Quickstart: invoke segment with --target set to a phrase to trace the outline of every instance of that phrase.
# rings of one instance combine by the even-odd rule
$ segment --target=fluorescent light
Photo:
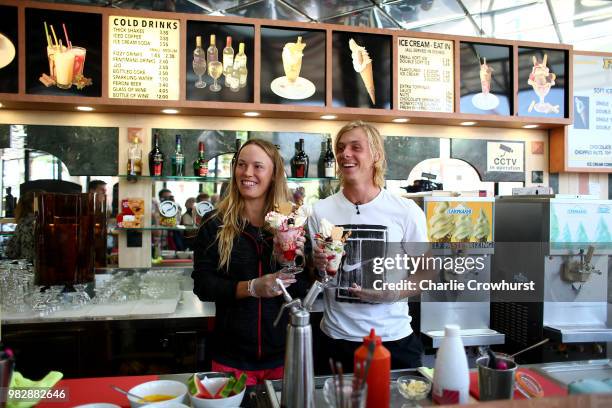
[[[391,122],[398,123],[405,123],[409,121],[409,119],[407,118],[396,118],[391,120],[393,121]]]
[[[327,120],[333,120],[337,118],[337,116],[336,115],[328,114],[329,115],[324,115],[320,116],[320,119]]]
[[[94,108],[87,106],[77,106],[76,109],[80,111],[89,112],[93,111],[94,109]]]
[[[165,114],[176,114],[180,112],[176,109],[163,109],[161,112]]]
[[[528,125],[524,125],[523,128],[530,129],[534,128],[538,128],[540,126],[536,124],[526,124]]]
[[[465,126],[471,126],[476,125],[477,122],[469,121],[465,122],[461,122],[460,125]]]
[[[244,112],[243,115],[249,117],[256,117],[260,116],[260,113],[258,112],[250,111],[248,112]]]

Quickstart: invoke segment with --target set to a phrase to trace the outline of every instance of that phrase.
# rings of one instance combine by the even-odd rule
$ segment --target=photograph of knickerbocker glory
[[[299,100],[308,98],[314,94],[316,90],[315,85],[309,80],[300,76],[302,64],[303,52],[307,44],[302,41],[302,37],[298,36],[296,42],[289,42],[284,45],[282,53],[282,60],[285,76],[280,77],[273,80],[270,85],[272,92],[281,97],[288,99]]]

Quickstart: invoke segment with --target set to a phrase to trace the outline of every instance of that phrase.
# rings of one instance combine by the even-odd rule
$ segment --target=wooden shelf
[[[455,93],[455,110],[458,111],[460,95],[459,43],[464,42],[504,45],[512,48],[515,55],[519,47],[536,47],[565,50],[571,59],[572,47],[567,45],[513,41],[383,29],[245,18],[120,9],[100,7],[42,3],[33,1],[6,0],[3,4],[18,7],[18,22],[19,40],[17,45],[19,62],[19,93],[0,93],[0,101],[6,109],[57,111],[76,111],[76,106],[84,105],[93,107],[96,113],[159,114],[163,108],[174,108],[179,110],[179,115],[241,117],[248,111],[256,111],[264,118],[319,120],[322,115],[337,115],[336,120],[345,121],[359,119],[375,122],[389,122],[397,118],[408,118],[411,124],[449,125],[454,126],[466,121],[476,122],[475,126],[501,128],[519,128],[527,124],[538,124],[540,129],[561,128],[571,123],[571,103],[565,118],[526,117],[471,114],[406,111],[395,109],[381,109],[334,107],[332,95],[332,39],[334,32],[342,32],[386,35],[392,43],[391,106],[398,107],[398,80],[397,76],[398,38],[404,36],[436,40],[450,40],[455,42]],[[249,79],[253,81],[253,103],[186,100],[186,81],[187,69],[184,54],[180,54],[179,83],[179,100],[112,99],[108,97],[109,74],[108,69],[109,34],[108,19],[111,15],[158,18],[179,20],[181,30],[181,50],[188,53],[186,35],[188,22],[202,22],[249,25],[253,27],[255,32],[253,55],[254,72],[249,74]],[[96,97],[36,95],[26,93],[26,79],[25,9],[30,7],[42,9],[100,14],[102,18],[102,96]],[[325,73],[325,106],[314,106],[261,103],[261,27],[301,30],[316,30],[326,32],[325,56],[326,66],[321,68]],[[570,68],[566,75],[567,91],[565,97],[571,101],[572,77]],[[517,95],[518,85],[516,60],[513,72],[513,95]],[[517,113],[516,102],[513,111]]]

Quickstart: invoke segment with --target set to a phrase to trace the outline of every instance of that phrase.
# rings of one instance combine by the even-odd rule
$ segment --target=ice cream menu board
[[[179,100],[179,61],[180,25],[178,20],[160,19],[119,16],[109,16],[109,98],[136,99]]]
[[[610,137],[612,133],[612,57],[584,55],[574,55],[573,60],[573,82],[574,90],[573,94],[574,120],[573,125],[569,127],[567,142],[567,164],[569,168],[608,169],[612,171],[612,141]]]
[[[453,41],[438,40],[406,37],[398,37],[398,62],[399,110],[439,112],[453,112],[454,98],[453,47]]]

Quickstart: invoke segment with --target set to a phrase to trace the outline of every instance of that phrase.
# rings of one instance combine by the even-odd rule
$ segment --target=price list
[[[399,110],[438,112],[454,112],[454,103],[453,50],[453,41],[438,40],[404,37],[399,37],[398,42],[398,84]]]
[[[127,99],[179,100],[179,64],[180,28],[179,20],[143,18],[139,17],[109,16],[109,97]]]
[[[573,96],[574,120],[573,125],[568,128],[567,148],[568,167],[579,169],[602,169],[612,173],[612,141],[610,137],[612,133],[612,88],[610,80],[612,76],[612,58],[595,55],[574,55],[573,60]]]

